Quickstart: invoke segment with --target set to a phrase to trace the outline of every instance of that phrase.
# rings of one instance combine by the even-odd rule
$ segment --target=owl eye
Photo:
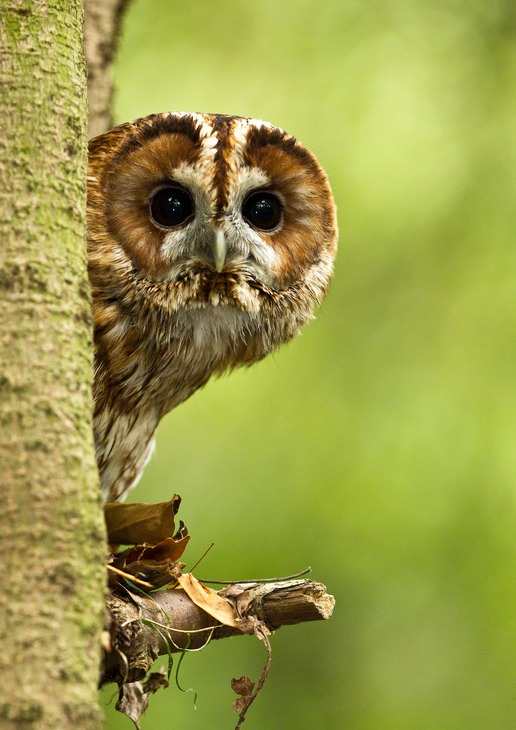
[[[150,202],[150,213],[153,220],[159,225],[166,228],[171,228],[179,226],[190,220],[194,214],[194,204],[190,193],[184,188],[177,186],[169,186],[160,190],[155,193]]]
[[[262,191],[258,191],[249,195],[244,202],[242,208],[242,214],[244,218],[250,225],[259,230],[270,231],[277,227],[281,222],[283,215],[283,206],[280,200],[272,193]]]

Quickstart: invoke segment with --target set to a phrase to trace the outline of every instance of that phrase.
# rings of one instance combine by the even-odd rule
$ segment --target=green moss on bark
[[[97,730],[102,724],[96,697],[99,656],[99,638],[103,620],[105,535],[93,446],[91,418],[92,339],[85,250],[86,78],[82,47],[82,3],[76,0],[64,3],[53,0],[0,0],[0,96],[2,100],[2,141],[0,148],[0,234],[1,238],[0,283],[3,327],[0,336],[0,455],[3,501],[0,520],[7,576],[0,594],[0,680],[4,699],[0,706],[0,726],[7,728]]]

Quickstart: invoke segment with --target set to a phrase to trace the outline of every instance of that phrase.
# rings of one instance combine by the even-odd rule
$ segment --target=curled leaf
[[[235,627],[239,625],[234,611],[230,603],[220,596],[214,591],[205,586],[190,573],[182,574],[178,579],[178,583],[183,589],[194,603],[221,623],[225,625]]]
[[[113,558],[112,563],[121,569],[126,569],[131,563],[143,560],[154,561],[158,563],[168,560],[173,561],[177,560],[182,554],[189,539],[189,535],[187,534],[176,541],[176,539],[171,537],[167,538],[156,545],[136,545],[116,554]]]
[[[173,535],[175,529],[174,518],[178,511],[181,499],[178,495],[174,495],[172,499],[167,502],[152,504],[142,503],[128,504],[113,502],[104,505],[104,511],[109,543],[122,544],[139,544],[143,543],[156,544]]]
[[[164,673],[163,667],[160,671],[149,674],[143,683],[139,681],[125,684],[120,688],[119,698],[116,704],[116,709],[130,718],[134,723],[136,730],[140,730],[139,720],[148,707],[148,698],[149,694],[154,693],[159,689],[168,687],[168,681]]]
[[[143,581],[154,589],[176,582],[184,567],[184,563],[179,563],[178,559],[184,550],[189,539],[189,536],[185,529],[176,533],[183,535],[178,539],[170,537],[154,546],[140,545],[134,546],[114,556],[111,560],[110,566],[123,573],[125,577],[134,576],[139,582]],[[118,577],[110,575],[111,585],[116,584]]]
[[[248,676],[243,676],[237,679],[233,678],[231,681],[231,687],[236,694],[241,696],[233,702],[233,708],[236,713],[241,713],[250,703],[254,688],[254,684]]]
[[[123,713],[133,721],[136,730],[140,730],[139,720],[147,708],[148,704],[148,696],[144,691],[143,686],[141,682],[125,683],[120,689],[119,698],[115,706],[118,711]]]

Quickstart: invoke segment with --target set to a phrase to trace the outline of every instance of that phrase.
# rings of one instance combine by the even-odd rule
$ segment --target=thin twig
[[[198,566],[205,557],[214,546],[214,543],[212,542],[196,562],[189,570],[190,573],[192,573],[194,569]]]
[[[240,730],[241,726],[245,720],[246,713],[251,705],[254,701],[264,685],[268,677],[269,672],[272,659],[272,650],[268,633],[265,627],[261,626],[257,626],[255,630],[255,634],[265,645],[267,652],[267,659],[259,679],[248,700],[245,706],[240,713],[235,730]]]
[[[145,587],[150,588],[154,588],[152,584],[146,581],[140,579],[113,566],[108,564],[106,568],[132,582],[137,583]]]
[[[244,584],[254,584],[252,583],[263,584],[286,581],[298,578],[311,572],[313,570],[309,565],[307,568],[297,573],[287,576],[261,579],[225,580],[212,580],[199,578],[199,582],[219,585]]]

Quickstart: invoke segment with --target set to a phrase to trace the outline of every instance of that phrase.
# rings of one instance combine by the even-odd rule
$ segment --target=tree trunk
[[[85,12],[84,45],[87,62],[88,74],[88,99],[89,107],[88,136],[93,137],[106,131],[113,126],[112,113],[113,83],[111,73],[111,68],[115,53],[123,15],[128,5],[131,0],[85,0]]]
[[[0,594],[0,726],[7,730],[79,729],[97,730],[102,724],[97,702],[99,639],[104,616],[105,538],[91,428],[92,341],[85,247],[86,81],[82,44],[82,3],[78,0],[61,3],[49,0],[0,0],[0,97],[2,101],[2,137],[0,141],[0,203],[2,318],[0,341],[0,456],[3,505],[0,510],[0,533],[2,537],[3,579]]]

